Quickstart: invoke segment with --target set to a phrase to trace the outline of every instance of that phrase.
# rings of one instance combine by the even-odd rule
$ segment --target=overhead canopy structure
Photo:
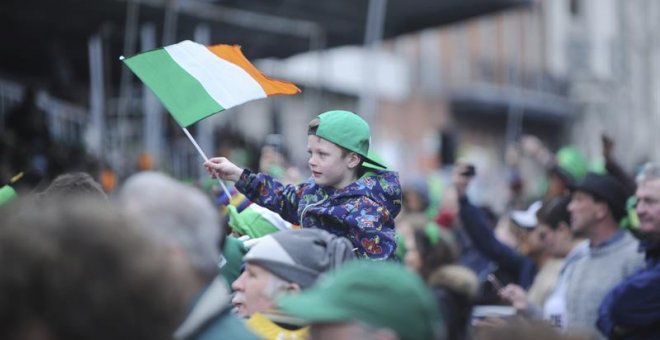
[[[172,29],[174,33],[169,35],[170,42],[192,38],[196,26],[201,23],[208,24],[213,42],[243,45],[244,54],[251,59],[266,57],[285,57],[314,49],[353,44],[362,44],[364,40],[369,0],[101,0],[2,0],[0,4],[0,40],[3,46],[0,55],[0,74],[19,78],[42,79],[63,78],[59,81],[87,83],[88,79],[87,44],[90,37],[99,34],[105,41],[107,58],[115,58],[125,51],[128,10],[133,3],[136,24],[153,23],[158,31],[157,37],[167,36],[167,30]],[[388,0],[387,5],[383,37],[388,38],[431,27],[435,27],[510,8],[530,4],[533,0]],[[168,41],[158,41],[164,45]]]

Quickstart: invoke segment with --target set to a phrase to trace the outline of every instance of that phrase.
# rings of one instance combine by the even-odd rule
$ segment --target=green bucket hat
[[[278,301],[280,308],[288,314],[315,324],[359,321],[375,327],[388,328],[396,332],[399,338],[404,340],[431,339],[441,330],[442,323],[433,296],[421,279],[401,265],[389,262],[353,261],[339,267],[333,274],[323,278],[313,287],[296,295],[285,295]]]
[[[348,150],[359,154],[363,159],[367,163],[384,169],[386,166],[376,160],[372,159],[369,154],[370,142],[370,129],[368,123],[358,115],[350,111],[338,110],[324,112],[317,117],[320,123],[316,131],[315,135],[331,142]]]

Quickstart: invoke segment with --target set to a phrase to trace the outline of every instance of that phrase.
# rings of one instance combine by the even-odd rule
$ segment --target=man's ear
[[[348,160],[348,167],[352,169],[356,167],[360,164],[361,158],[358,154],[354,152],[350,152],[347,156]]]
[[[297,293],[301,291],[301,287],[296,283],[289,283],[286,288],[286,292],[289,293]]]
[[[597,205],[598,209],[596,212],[596,216],[599,220],[604,218],[609,214],[611,214],[610,210],[609,212],[609,207],[607,203],[605,202],[598,202],[599,204]]]

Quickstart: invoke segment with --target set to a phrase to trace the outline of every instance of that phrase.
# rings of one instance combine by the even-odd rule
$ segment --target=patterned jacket
[[[236,188],[254,202],[280,214],[282,218],[294,224],[298,224],[304,228],[320,228],[336,235],[348,238],[354,244],[356,255],[378,260],[393,258],[396,250],[394,220],[401,208],[401,190],[397,172],[382,170],[373,170],[356,181],[341,189],[316,185],[312,178],[298,185],[284,185],[266,174],[256,173],[245,170],[236,184]]]

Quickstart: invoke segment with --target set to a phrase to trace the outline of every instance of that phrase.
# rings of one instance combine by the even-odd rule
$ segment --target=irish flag
[[[238,45],[220,45],[206,46],[190,41],[184,41],[179,43],[139,54],[122,60],[155,94],[180,125],[186,127],[208,116],[252,100],[274,95],[299,93],[300,89],[291,83],[268,78],[252,65],[242,53]]]

